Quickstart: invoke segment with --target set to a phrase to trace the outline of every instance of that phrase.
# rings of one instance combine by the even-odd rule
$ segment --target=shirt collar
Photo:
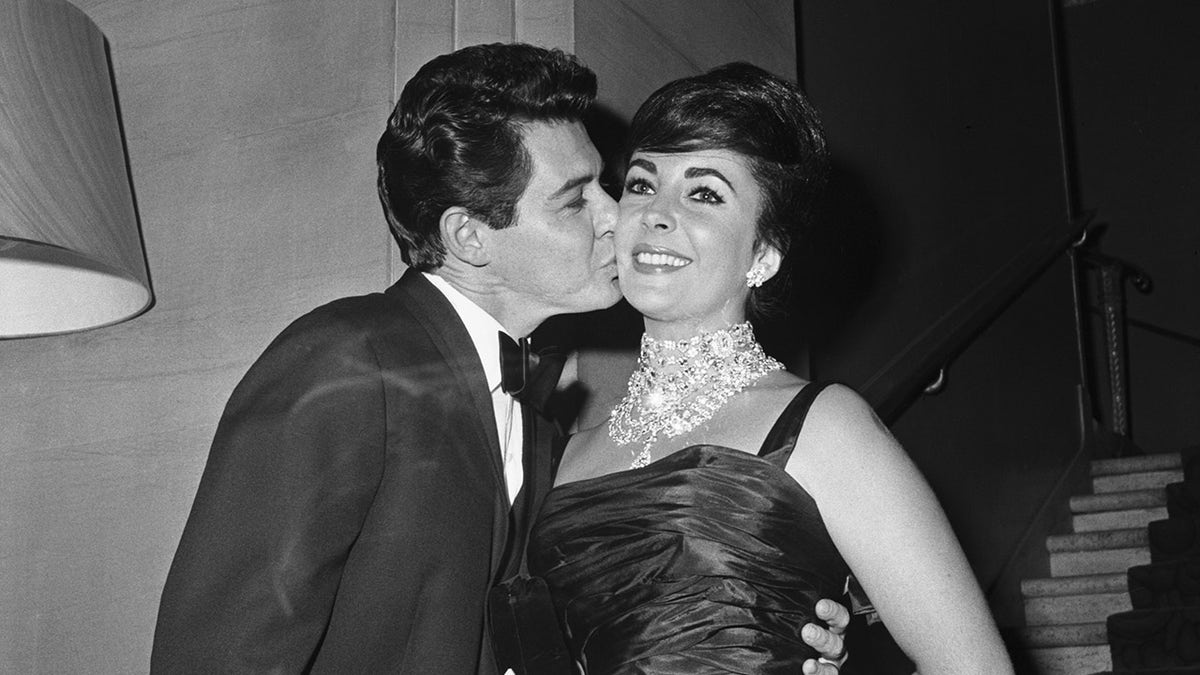
[[[501,384],[500,353],[498,332],[506,332],[498,321],[443,278],[435,274],[422,272],[426,279],[447,298],[464,324],[474,345],[483,367],[489,390],[494,392]]]

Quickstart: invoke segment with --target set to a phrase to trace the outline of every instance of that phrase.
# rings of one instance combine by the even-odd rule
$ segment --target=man
[[[428,62],[405,87],[378,146],[379,190],[387,220],[409,269],[387,292],[334,301],[295,321],[269,346],[235,390],[219,425],[204,475],[163,591],[152,657],[152,672],[234,671],[492,674],[498,671],[486,620],[489,589],[518,572],[530,519],[551,483],[550,426],[508,394],[536,388],[519,366],[515,382],[502,382],[501,343],[524,337],[551,315],[607,308],[619,299],[611,240],[617,205],[600,187],[601,160],[580,122],[595,97],[595,76],[572,57],[525,45],[486,45],[464,49]]]

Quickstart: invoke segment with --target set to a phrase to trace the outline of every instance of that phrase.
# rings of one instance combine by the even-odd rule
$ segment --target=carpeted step
[[[1200,479],[1196,480],[1187,480],[1167,485],[1165,489],[1166,503],[1169,517],[1178,518],[1200,517]]]
[[[1122,572],[1135,565],[1147,564],[1151,561],[1147,530],[1143,528],[1122,529],[1048,536],[1045,544],[1050,554],[1051,576],[1058,577]]]
[[[1115,673],[1111,670],[1105,670],[1104,673],[1095,673],[1092,675],[1200,675],[1200,665],[1184,665],[1180,668],[1141,668],[1134,670],[1123,670],[1119,673]]]
[[[1127,588],[1134,609],[1149,609],[1163,607],[1200,606],[1200,561],[1192,560],[1181,560],[1131,567],[1127,574]]]
[[[1184,470],[1184,481],[1200,481],[1200,446],[1195,446],[1181,451],[1182,462]]]
[[[1111,615],[1107,620],[1107,631],[1112,657],[1112,670],[1119,671],[1142,668],[1155,668],[1189,666],[1200,666],[1200,606],[1166,609],[1136,610]]]
[[[1165,562],[1179,560],[1200,559],[1200,518],[1170,518],[1151,522],[1148,527],[1149,543],[1153,562]]]

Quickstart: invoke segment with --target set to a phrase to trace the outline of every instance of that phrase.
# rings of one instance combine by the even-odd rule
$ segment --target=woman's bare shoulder
[[[841,471],[853,476],[868,469],[891,463],[903,455],[903,451],[890,432],[865,399],[852,388],[839,384],[831,384],[822,390],[812,404],[797,442],[797,448],[789,460],[789,471],[797,475],[810,475],[814,470],[825,478]]]
[[[843,384],[833,383],[826,386],[815,399],[805,425],[806,429],[816,433],[828,433],[840,436],[861,434],[872,435],[881,431],[886,433],[886,428],[869,404],[857,391]]]

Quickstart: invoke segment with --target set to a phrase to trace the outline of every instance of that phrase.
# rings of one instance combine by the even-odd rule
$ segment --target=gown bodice
[[[778,419],[758,455],[715,445],[691,445],[646,466],[561,485],[550,492],[533,530],[529,551],[529,572],[546,580],[571,653],[591,674],[799,673],[804,660],[818,655],[801,640],[801,628],[813,618],[817,599],[841,597],[848,572],[825,527],[813,498],[784,470],[808,409],[821,387],[811,384],[803,388]]]

